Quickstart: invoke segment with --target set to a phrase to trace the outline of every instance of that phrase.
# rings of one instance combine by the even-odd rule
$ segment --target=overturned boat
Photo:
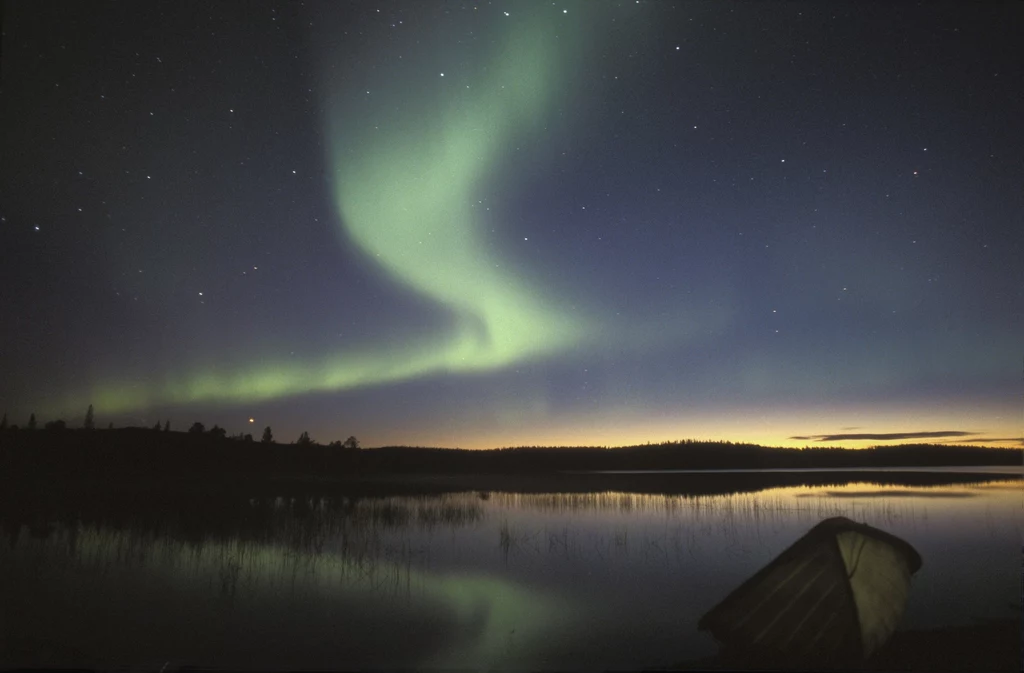
[[[905,610],[911,577],[921,566],[921,557],[909,543],[881,530],[840,516],[822,521],[702,617],[697,628],[709,631],[722,645],[723,655],[766,663],[786,663],[863,660],[890,638]]]

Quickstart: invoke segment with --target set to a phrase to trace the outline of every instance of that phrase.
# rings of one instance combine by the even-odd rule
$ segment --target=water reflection
[[[20,576],[28,582],[19,593],[43,613],[54,583],[61,583],[64,601],[91,604],[121,602],[118,612],[128,620],[146,619],[151,606],[187,599],[216,626],[210,633],[260,631],[259,622],[270,618],[293,651],[291,657],[256,658],[246,652],[254,643],[250,638],[189,654],[187,644],[174,637],[175,628],[145,633],[141,643],[118,641],[112,650],[90,650],[87,643],[75,642],[78,628],[65,635],[71,645],[43,651],[44,659],[25,663],[67,664],[72,662],[44,658],[64,651],[83,654],[73,663],[106,666],[146,661],[145,642],[154,651],[177,650],[178,663],[214,663],[275,668],[313,663],[328,666],[332,661],[358,667],[425,666],[447,668],[457,665],[486,668],[504,660],[528,667],[529,644],[543,633],[561,606],[532,589],[487,573],[454,573],[430,567],[430,547],[423,539],[388,532],[413,527],[432,532],[437,520],[418,504],[379,503],[353,509],[353,517],[328,517],[317,507],[300,517],[280,518],[275,541],[211,540],[203,542],[106,527],[61,526],[44,538],[22,538],[3,568],[5,577]],[[365,638],[378,631],[390,632],[392,641],[367,648]],[[301,651],[298,645],[319,631],[320,641]],[[341,633],[331,634],[322,625],[328,615]],[[434,514],[446,510],[464,524],[466,511],[435,509]],[[121,630],[120,625],[101,620],[102,629]],[[293,607],[277,615],[274,607],[282,602]],[[28,633],[11,633],[15,641],[33,637]],[[525,651],[507,651],[513,640]],[[278,503],[286,512],[293,503]]]
[[[0,505],[8,552],[0,554],[0,590],[6,637],[0,644],[0,664],[117,666],[208,665],[254,668],[494,668],[568,669],[661,666],[714,653],[715,641],[696,629],[698,617],[822,518],[842,516],[887,530],[911,543],[928,561],[915,578],[904,626],[925,627],[1007,616],[1019,582],[1020,480],[982,484],[933,487],[865,484],[794,486],[730,495],[651,495],[622,492],[538,494],[475,491],[445,495],[370,497],[308,495],[194,498],[177,493],[98,494]]]

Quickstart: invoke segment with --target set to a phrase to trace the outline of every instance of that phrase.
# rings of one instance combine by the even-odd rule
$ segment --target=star
[[[936,216],[931,190],[971,179],[970,166],[1007,176],[1020,149],[1008,111],[997,106],[961,106],[928,98],[933,76],[995,101],[1015,71],[980,76],[968,59],[950,57],[936,71],[934,35],[954,30],[935,17],[858,16],[902,45],[881,39],[874,55],[852,51],[829,71],[839,81],[859,81],[905,52],[920,51],[922,67],[904,71],[897,84],[906,110],[928,109],[927,124],[888,106],[837,107],[822,119],[820,89],[829,78],[769,35],[721,30],[733,22],[726,6],[686,17],[668,3],[588,9],[570,24],[554,24],[542,5],[505,24],[478,20],[497,3],[437,4],[411,18],[408,38],[397,7],[380,23],[361,11],[312,11],[279,22],[238,25],[229,14],[213,13],[186,43],[152,31],[190,22],[191,12],[170,6],[139,28],[102,6],[89,37],[56,12],[11,47],[38,70],[21,77],[25,131],[9,141],[24,166],[2,168],[23,187],[4,200],[0,239],[20,253],[5,261],[5,286],[28,316],[11,358],[16,375],[0,377],[0,399],[74,399],[74,414],[99,389],[104,413],[146,414],[151,404],[212,413],[253,413],[227,422],[251,424],[270,407],[281,436],[299,436],[307,395],[343,394],[368,442],[425,441],[442,434],[470,445],[521,441],[516,423],[487,424],[487,439],[478,437],[474,418],[558,405],[583,359],[628,348],[635,363],[605,380],[611,395],[592,409],[539,417],[529,433],[591,433],[575,413],[605,416],[610,427],[675,395],[680,403],[726,384],[708,421],[735,417],[729,399],[765,393],[740,388],[765,363],[791,382],[770,391],[795,408],[819,402],[798,380],[840,397],[881,383],[879,413],[898,413],[910,381],[954,380],[940,362],[956,358],[956,346],[1009,351],[1016,320],[1012,305],[1013,179],[987,181],[985,191],[958,189],[949,227],[927,228],[928,242],[907,238]],[[78,284],[97,293],[96,312],[113,322],[71,321],[76,362],[88,362],[89,377],[56,367],[52,382],[33,379],[31,358],[45,355],[32,343],[49,343],[47,308],[80,299]],[[425,427],[358,412],[377,392],[422,376],[450,381],[444,401],[415,386],[396,387],[401,409],[413,404]],[[274,33],[280,24],[314,27],[331,46],[293,68],[261,68],[261,87],[222,86],[247,79],[258,62],[291,62],[299,52]],[[186,90],[214,92],[213,109],[230,97],[246,111],[246,128],[220,125],[182,98]],[[925,162],[930,178],[913,188],[899,178],[925,134],[962,162]],[[756,313],[770,297],[785,301],[787,339],[769,343]],[[961,259],[972,267],[958,296],[940,291],[955,279],[927,274],[940,259]],[[181,293],[200,278],[224,292],[210,311],[194,308]],[[68,59],[106,63],[85,86],[69,90]],[[773,172],[763,163],[772,151],[793,148],[806,163],[799,171]],[[469,391],[484,384],[497,388],[520,367],[532,377],[514,392],[481,397]],[[432,86],[423,77],[445,63],[458,68],[463,90]],[[665,60],[661,46],[680,53],[685,38],[688,49],[722,50],[730,59]],[[922,358],[902,321],[945,336]],[[259,60],[224,58],[223,45],[260,44]],[[684,115],[710,120],[706,137],[683,138]],[[403,59],[416,42],[438,46],[430,65]],[[518,249],[511,237],[526,230],[544,232],[544,245]],[[293,329],[310,337],[291,360],[282,345]],[[108,47],[134,33],[158,38],[111,54]],[[154,189],[137,184],[145,164],[165,171]],[[33,243],[23,232],[42,233],[32,216],[55,225],[52,235]],[[990,297],[991,313],[960,303],[977,292]],[[709,358],[708,366],[679,377],[688,356]],[[980,320],[975,331],[949,335],[949,322]],[[188,346],[161,337],[159,326],[191,335]],[[808,25],[842,20],[834,10],[820,8]],[[968,236],[977,213],[984,213],[984,242]],[[700,73],[685,90],[677,87],[681,66]],[[770,73],[774,96],[746,84]],[[76,283],[41,282],[59,276],[70,260]],[[323,438],[332,419],[315,419],[307,430]],[[127,311],[157,297],[165,299],[152,313]],[[770,348],[743,354],[734,349],[748,340]],[[470,419],[446,424],[448,404]],[[823,361],[830,347],[857,357]],[[90,153],[103,115],[102,151]],[[363,322],[358,337],[336,327]],[[706,337],[734,334],[707,349]],[[952,369],[967,371],[978,364],[969,358]],[[391,303],[392,292],[421,299]],[[302,167],[309,179],[287,183]],[[373,338],[393,329],[403,338]],[[625,20],[642,9],[644,21]]]

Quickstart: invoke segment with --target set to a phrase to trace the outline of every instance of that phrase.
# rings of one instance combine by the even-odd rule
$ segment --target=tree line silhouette
[[[191,435],[202,435],[218,439],[230,439],[250,443],[254,441],[252,433],[240,433],[228,437],[227,430],[215,424],[208,431],[202,422],[195,421],[186,432]],[[326,446],[333,448],[360,449],[359,440],[354,436],[349,436],[345,441],[337,440],[331,442]],[[85,430],[95,430],[94,406],[89,404],[81,427]],[[293,444],[305,447],[321,446],[318,442],[312,439],[307,431],[303,431]],[[45,423],[44,430],[61,431],[69,429],[64,419],[56,419]],[[20,429],[18,425],[9,425],[6,411],[0,419],[0,431],[16,431]],[[275,444],[271,426],[266,426],[262,434],[260,444]],[[170,420],[168,419],[162,423],[158,420],[151,430],[162,432],[170,432]],[[30,414],[26,426],[27,430],[38,430],[35,412]],[[112,422],[108,426],[108,430],[114,430]]]
[[[213,480],[301,478],[317,479],[377,474],[490,474],[494,475],[545,474],[568,480],[570,473],[615,471],[815,469],[931,466],[1020,465],[1024,460],[1024,450],[978,447],[966,445],[908,444],[860,449],[822,448],[773,448],[751,444],[689,440],[615,448],[595,447],[526,447],[483,450],[468,450],[397,446],[363,449],[354,436],[322,446],[305,431],[291,444],[278,443],[268,425],[257,443],[250,434],[231,435],[217,425],[208,430],[198,421],[185,432],[173,432],[166,421],[157,428],[123,428],[101,431],[67,428],[65,424],[50,422],[50,431],[15,431],[9,426],[0,435],[0,476],[49,479],[87,474],[106,479],[135,479],[146,475],[158,479],[175,475],[187,479],[208,477]]]
[[[89,430],[95,430],[94,406],[91,403],[87,408],[82,425],[82,429]],[[62,430],[67,429],[67,423],[62,419],[56,419],[45,423],[44,429],[51,430]],[[5,412],[0,420],[0,431],[20,429],[17,425],[9,425],[6,411]],[[30,414],[26,425],[26,429],[31,430],[37,430],[37,420],[34,412]]]
[[[37,432],[37,415],[30,414],[25,432],[8,423],[6,412],[0,422],[0,468],[60,473],[71,470],[115,474],[146,472],[273,475],[281,473],[323,476],[365,473],[484,473],[501,474],[571,472],[576,471],[766,469],[987,465],[1018,465],[1024,462],[1024,450],[981,447],[967,445],[911,444],[855,449],[821,447],[775,448],[743,443],[688,440],[614,448],[598,447],[524,447],[482,450],[445,449],[393,446],[362,450],[356,436],[322,445],[304,431],[288,445],[293,450],[282,453],[270,426],[265,427],[258,443],[250,433],[229,434],[218,424],[209,429],[198,420],[184,432],[172,432],[169,419],[150,428],[125,428],[96,431],[94,408],[90,403],[79,430],[71,430],[62,418],[46,422],[43,432]]]

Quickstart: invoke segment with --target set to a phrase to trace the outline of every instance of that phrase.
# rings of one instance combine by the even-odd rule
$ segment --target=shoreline
[[[969,467],[960,472],[917,471],[907,468],[895,472],[882,469],[847,471],[841,469],[804,471],[777,470],[721,471],[694,471],[690,472],[656,471],[640,473],[564,472],[535,474],[453,473],[412,474],[408,473],[387,473],[348,478],[323,477],[316,482],[325,485],[404,490],[445,493],[459,492],[577,493],[626,492],[641,494],[682,495],[721,495],[795,486],[826,486],[865,482],[881,485],[921,487],[987,483],[993,481],[1024,480],[1024,475],[1019,472],[972,472]],[[305,478],[296,475],[295,481],[306,482]]]
[[[943,471],[925,468],[830,470],[658,471],[618,473],[588,472],[497,473],[493,472],[382,472],[333,475],[314,475],[302,472],[280,473],[253,472],[217,473],[204,472],[155,474],[150,472],[70,473],[9,472],[0,476],[0,482],[9,494],[39,494],[42,484],[58,499],[95,491],[128,493],[186,491],[193,495],[349,495],[359,497],[381,497],[391,495],[436,495],[465,492],[548,493],[595,493],[616,492],[657,495],[707,496],[757,492],[774,488],[842,486],[857,483],[896,487],[940,487],[1008,481],[1024,481],[1024,474],[1002,470],[972,471],[972,467],[951,467]],[[56,484],[62,487],[55,493],[50,490]]]

